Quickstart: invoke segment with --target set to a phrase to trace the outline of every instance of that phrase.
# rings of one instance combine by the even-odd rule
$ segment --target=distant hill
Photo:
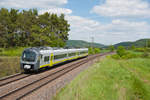
[[[91,46],[91,43],[81,40],[68,40],[66,44],[66,47],[79,47],[79,48],[83,47],[87,47]],[[93,46],[99,48],[103,48],[105,45],[97,43],[93,43]]]
[[[126,47],[134,45],[134,46],[139,47],[145,47],[146,46],[146,42],[147,40],[150,41],[150,39],[142,39],[132,42],[122,42],[114,45],[115,47],[122,46]]]
[[[146,42],[147,40],[150,41],[150,39],[141,39],[133,42],[127,41],[129,42],[121,42],[117,44],[114,45],[114,47],[122,46],[127,47],[134,45],[134,46],[139,47],[145,47],[146,46]],[[92,45],[90,44],[92,43],[81,40],[68,40],[66,44],[66,47],[77,47],[75,48],[80,47],[78,48],[84,47],[88,47]],[[99,48],[107,48],[108,46],[98,43],[93,43],[93,46]]]

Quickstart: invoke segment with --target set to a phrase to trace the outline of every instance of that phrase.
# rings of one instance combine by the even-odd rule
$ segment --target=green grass
[[[128,50],[128,52],[138,55],[142,55],[143,53],[144,52],[139,52],[131,50]]]
[[[150,100],[150,59],[138,58],[131,59],[127,60],[115,60],[111,58],[106,58],[100,62],[97,63],[85,71],[83,72],[68,85],[59,92],[53,99],[56,100]]]
[[[26,47],[20,47],[16,48],[5,48],[7,49],[0,48],[0,56],[21,56],[21,54]]]
[[[101,52],[99,53],[103,53],[110,52],[110,50],[104,49],[99,51]]]

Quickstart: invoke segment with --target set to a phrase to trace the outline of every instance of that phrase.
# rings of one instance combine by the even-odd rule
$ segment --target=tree
[[[0,46],[3,47],[8,47],[8,45],[9,45],[7,41],[8,31],[9,26],[8,26],[10,22],[9,15],[9,13],[7,9],[3,8],[1,8],[0,13]]]
[[[94,48],[94,53],[96,54],[100,53],[100,48]]]
[[[147,45],[150,49],[150,40],[148,38],[147,43]]]
[[[0,24],[0,47],[6,47],[7,46],[6,42],[7,42],[6,34],[6,30],[4,26]]]
[[[131,50],[135,50],[135,46],[133,44],[131,47]]]
[[[115,49],[113,45],[109,46],[110,53],[111,51],[112,53]]]
[[[51,47],[58,46],[63,47],[68,39],[68,33],[70,30],[69,28],[70,26],[64,16],[64,14],[62,14],[59,16],[58,16],[55,14],[45,13],[41,15],[38,15],[38,11],[35,9],[31,9],[27,11],[25,10],[19,12],[18,10],[14,9],[9,10],[4,8],[1,8],[0,11],[0,36],[1,34],[0,41],[1,39],[0,47],[8,47],[27,46],[53,46]]]

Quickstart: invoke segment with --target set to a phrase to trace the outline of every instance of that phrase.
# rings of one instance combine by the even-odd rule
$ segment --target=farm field
[[[53,99],[56,100],[150,100],[150,59],[148,58],[134,58],[126,60],[125,59],[119,60],[112,59],[111,57],[107,57],[100,62],[98,62],[94,65],[85,71],[83,72],[68,85],[64,88],[58,93],[56,95]]]

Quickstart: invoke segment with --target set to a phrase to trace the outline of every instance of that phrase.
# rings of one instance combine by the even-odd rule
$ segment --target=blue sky
[[[46,12],[52,13],[56,13],[60,16],[60,13],[64,13],[66,15],[65,19],[66,18],[71,26],[71,30],[69,33],[69,39],[78,40],[82,40],[91,41],[91,37],[94,37],[95,42],[109,45],[125,41],[133,41],[144,38],[150,38],[150,0],[0,0],[0,8],[4,7],[10,9],[10,8],[23,9],[29,9],[36,8],[39,10],[39,14],[42,14]]]

